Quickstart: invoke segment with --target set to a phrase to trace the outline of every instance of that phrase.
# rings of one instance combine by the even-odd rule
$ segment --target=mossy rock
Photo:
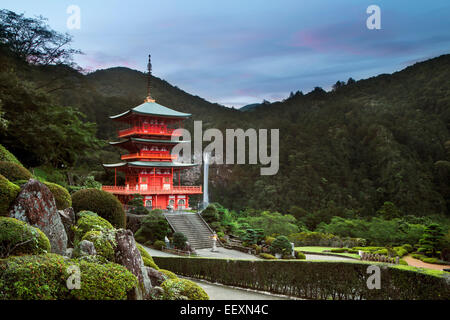
[[[100,231],[89,231],[83,236],[82,240],[86,240],[92,242],[98,255],[99,255],[110,261],[114,262],[114,242],[113,237],[108,237],[108,231],[104,232]],[[112,236],[115,233],[111,232]]]
[[[4,217],[0,217],[0,258],[4,258],[11,255],[32,255],[50,252],[51,247],[47,236],[39,229],[31,226],[24,222],[14,218]]]
[[[85,234],[90,231],[95,231],[112,230],[115,228],[108,221],[98,216],[95,216],[87,214],[81,216],[77,221],[76,225],[74,228],[75,238],[75,242],[81,241]]]
[[[0,216],[8,216],[9,214],[8,210],[16,198],[20,191],[20,187],[15,184],[14,184],[7,179],[7,178],[0,174]]]
[[[19,165],[22,165],[20,161],[10,152],[2,145],[0,143],[0,161],[3,161],[15,163]]]
[[[161,286],[165,293],[165,298],[168,300],[177,300],[185,298],[189,300],[209,300],[209,297],[205,291],[198,285],[192,281],[185,279],[175,278],[177,279],[170,279],[170,278],[163,282]]]
[[[86,210],[92,211],[96,213],[101,217],[107,220],[116,228],[126,228],[126,216],[122,205],[118,199],[113,195],[107,192],[93,188],[83,189],[76,192],[72,195],[72,205],[75,212]]]
[[[159,271],[165,275],[169,279],[176,279],[178,278],[176,274],[168,270],[163,269],[159,269]]]
[[[55,199],[55,202],[58,210],[62,210],[68,208],[72,206],[72,200],[70,195],[66,188],[54,183],[45,181],[44,184],[49,188],[53,195]]]
[[[1,174],[11,181],[22,180],[28,180],[32,178],[33,177],[32,175],[26,168],[19,164],[12,162],[4,161],[0,161],[0,174]]]
[[[128,293],[137,286],[137,278],[123,266],[113,263],[99,264],[77,259],[68,260],[58,254],[41,254],[43,255],[16,256],[0,260],[0,300],[61,300],[65,299],[74,300],[127,300]],[[80,289],[69,290],[66,285],[70,275],[70,266],[80,269]]]

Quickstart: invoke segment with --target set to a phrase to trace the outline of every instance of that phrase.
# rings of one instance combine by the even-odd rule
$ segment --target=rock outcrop
[[[144,299],[148,298],[152,285],[145,266],[144,265],[141,255],[137,247],[133,234],[130,230],[118,229],[115,234],[116,243],[115,250],[115,262],[124,266],[137,277],[140,284],[142,284],[143,292],[138,288],[134,298],[138,299]]]
[[[54,197],[50,190],[42,183],[31,178],[22,188],[14,202],[9,213],[10,217],[16,218],[40,229],[49,239],[51,246],[51,252],[63,255],[66,253],[67,245],[67,235],[56,206]]]
[[[67,235],[68,241],[68,247],[73,247],[74,236],[74,232],[73,227],[74,226],[76,222],[75,213],[72,207],[70,207],[63,210],[58,210],[60,217]]]

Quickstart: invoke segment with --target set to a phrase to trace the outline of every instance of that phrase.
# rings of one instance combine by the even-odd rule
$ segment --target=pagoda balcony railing
[[[176,129],[168,128],[164,126],[150,126],[146,128],[144,127],[135,127],[137,126],[121,130],[118,131],[118,135],[119,137],[123,137],[135,134],[139,134],[158,135],[171,136]],[[176,136],[180,136],[182,134],[175,134]]]
[[[173,186],[169,188],[154,188],[156,187],[138,188],[139,189],[123,186],[102,186],[102,190],[113,194],[130,195],[138,193],[139,194],[202,194],[202,186]]]
[[[140,153],[135,153],[122,155],[121,158],[122,160],[137,159],[145,159],[150,160],[148,159],[168,160],[175,160],[177,157],[174,155],[169,154],[171,153],[164,153],[146,152],[142,152]]]

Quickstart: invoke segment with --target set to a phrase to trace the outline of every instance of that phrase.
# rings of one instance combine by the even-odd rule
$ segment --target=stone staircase
[[[195,213],[188,213],[185,212],[181,213],[172,213],[174,214],[164,213],[165,217],[169,224],[175,232],[180,232],[184,234],[187,238],[191,246],[196,249],[212,248],[213,244],[212,238],[213,234],[211,230],[205,221],[201,218],[199,214]],[[219,241],[217,241],[215,246],[219,247],[220,245]]]

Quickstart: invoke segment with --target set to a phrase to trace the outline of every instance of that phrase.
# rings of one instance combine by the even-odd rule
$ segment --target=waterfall
[[[204,153],[203,157],[204,163],[204,181],[203,200],[203,208],[205,208],[207,207],[209,203],[208,186],[208,172],[209,166],[210,154],[208,153]]]

